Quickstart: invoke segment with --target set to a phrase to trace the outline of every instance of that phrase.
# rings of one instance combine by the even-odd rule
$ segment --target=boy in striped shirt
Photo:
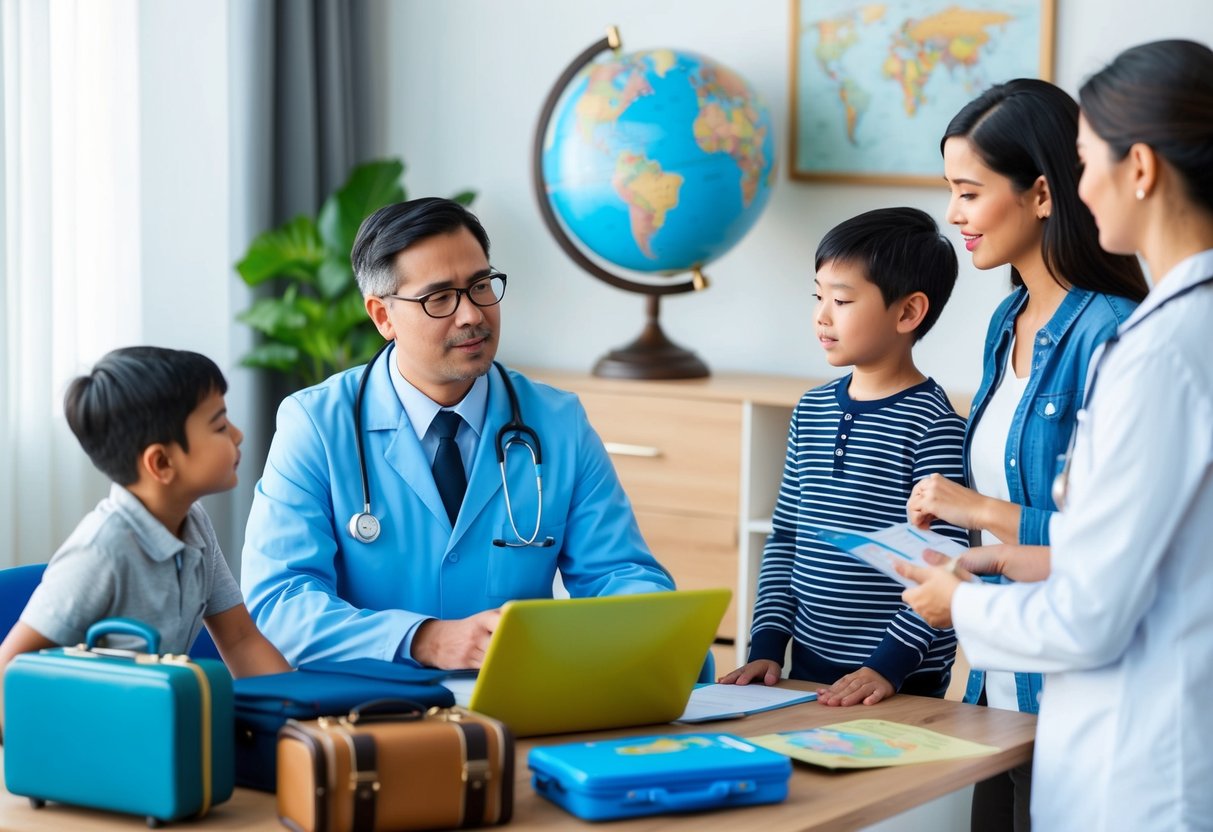
[[[916,369],[911,347],[933,327],[958,277],[956,254],[928,214],[910,207],[873,210],[845,221],[826,234],[816,252],[815,332],[831,366],[852,366],[851,373],[804,394],[792,415],[782,482],[761,567],[748,663],[719,679],[723,683],[778,682],[790,638],[792,678],[822,682],[818,700],[827,705],[874,704],[898,691],[941,697],[948,686],[956,642],[952,629],[933,629],[901,601],[902,586],[869,565],[812,536],[816,526],[868,532],[906,521],[906,503],[915,482],[936,472],[963,485],[962,449],[965,427],[940,386]],[[935,529],[963,543],[968,539],[964,530],[939,524]]]

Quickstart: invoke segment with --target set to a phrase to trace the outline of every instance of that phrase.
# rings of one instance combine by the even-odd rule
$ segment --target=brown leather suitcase
[[[433,708],[426,712],[409,702],[381,700],[360,705],[345,716],[287,722],[279,732],[277,755],[277,812],[282,824],[299,832],[403,832],[409,830],[468,828],[508,823],[513,807],[515,748],[509,729],[501,722],[461,708]]]

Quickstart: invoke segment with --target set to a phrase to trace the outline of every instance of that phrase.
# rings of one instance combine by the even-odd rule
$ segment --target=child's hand
[[[860,669],[842,677],[831,686],[817,690],[818,700],[823,705],[844,707],[858,704],[873,705],[893,695],[895,691],[892,685],[882,675],[868,667],[861,667]]]
[[[717,681],[721,684],[732,684],[745,685],[757,680],[768,686],[774,685],[780,680],[782,668],[779,664],[771,660],[755,660],[721,677]]]

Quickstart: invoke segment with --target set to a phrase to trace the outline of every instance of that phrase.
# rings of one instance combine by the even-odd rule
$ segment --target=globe
[[[554,211],[579,242],[603,260],[625,269],[667,276],[698,269],[728,251],[749,231],[768,202],[776,166],[772,125],[768,109],[740,75],[708,57],[687,51],[661,49],[620,54],[612,53],[581,68],[563,91],[543,135],[541,166],[544,189]]]

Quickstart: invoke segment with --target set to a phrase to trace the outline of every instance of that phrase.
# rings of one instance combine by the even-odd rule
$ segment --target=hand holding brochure
[[[924,551],[931,549],[953,557],[963,554],[967,549],[953,540],[930,530],[920,530],[907,522],[876,531],[864,532],[823,528],[819,527],[810,530],[811,534],[817,538],[853,555],[906,586],[912,586],[913,582],[895,572],[893,565],[897,560],[919,566],[929,566],[924,557]]]

